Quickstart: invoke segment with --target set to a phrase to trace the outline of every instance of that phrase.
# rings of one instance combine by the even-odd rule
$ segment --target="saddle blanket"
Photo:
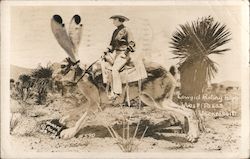
[[[131,54],[130,57],[131,58],[130,63],[132,63],[132,67],[127,65],[126,64],[120,73],[120,76],[122,83],[128,83],[137,81],[143,79],[147,78],[147,74],[142,58],[134,54]],[[112,79],[112,67],[109,63],[102,60],[101,65],[102,72],[103,78],[103,82],[106,83],[111,83]]]

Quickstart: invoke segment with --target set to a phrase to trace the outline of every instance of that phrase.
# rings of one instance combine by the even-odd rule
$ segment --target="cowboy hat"
[[[126,17],[122,15],[114,15],[109,18],[111,19],[117,19],[115,18],[123,19],[125,21],[129,21],[129,18]]]

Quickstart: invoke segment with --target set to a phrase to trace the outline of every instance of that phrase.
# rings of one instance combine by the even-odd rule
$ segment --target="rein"
[[[81,60],[79,60],[75,62],[72,62],[70,58],[66,58],[66,60],[68,63],[68,65],[61,65],[61,68],[65,68],[65,71],[62,72],[63,75],[66,75],[70,70],[72,65],[73,66],[77,65],[80,61]]]
[[[93,62],[84,72],[81,76],[75,83],[76,84],[84,77],[86,73],[90,73],[88,72],[92,66],[102,58],[101,56],[101,58]]]

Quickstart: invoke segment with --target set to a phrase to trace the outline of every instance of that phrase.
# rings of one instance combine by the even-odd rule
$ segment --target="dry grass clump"
[[[123,152],[133,152],[137,150],[138,148],[138,147],[143,139],[146,132],[148,128],[149,127],[146,127],[140,139],[137,139],[136,137],[138,130],[140,122],[140,121],[138,122],[135,130],[133,136],[130,135],[130,124],[129,120],[125,120],[127,121],[123,122],[123,132],[121,137],[111,126],[107,126],[107,128],[112,137],[113,138],[115,139],[118,145]]]

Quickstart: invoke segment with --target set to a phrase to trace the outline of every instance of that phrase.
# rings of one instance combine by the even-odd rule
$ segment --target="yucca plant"
[[[39,66],[39,68],[38,68],[33,71],[31,75],[33,78],[38,78],[36,79],[41,78],[52,78],[53,71],[51,67],[45,67]]]
[[[26,74],[21,74],[18,79],[20,81],[20,85],[19,92],[21,96],[21,99],[24,100],[25,100],[24,95],[25,97],[25,90],[27,94],[29,90],[30,86],[31,88],[32,79],[31,81],[31,76]]]
[[[196,20],[191,23],[192,24],[187,23],[184,25],[180,25],[180,29],[179,29],[174,33],[170,43],[173,50],[174,55],[173,59],[180,59],[179,64],[179,68],[181,75],[181,93],[188,95],[193,95],[200,94],[209,81],[213,78],[218,71],[217,65],[214,61],[209,58],[209,55],[215,54],[220,55],[229,50],[228,48],[220,49],[220,47],[230,41],[230,30],[226,29],[226,25],[222,25],[222,24],[218,22],[214,22],[214,19],[210,16]]]
[[[231,40],[231,35],[230,31],[226,27],[226,25],[219,22],[215,22],[213,17],[209,16],[208,17],[204,17],[195,21],[181,25],[173,35],[170,44],[174,55],[173,59],[179,59],[179,65],[181,88],[181,94],[188,96],[195,96],[202,95],[205,90],[207,86],[209,81],[215,77],[215,75],[218,71],[218,67],[217,63],[210,58],[211,54],[217,55],[221,55],[225,52],[229,51],[229,48],[220,48]],[[192,102],[197,102],[196,100]]]
[[[40,67],[36,69],[32,72],[31,77],[35,79],[35,88],[37,92],[37,103],[40,104],[44,104],[46,102],[47,94],[49,89],[52,89],[52,79],[53,69],[50,67],[44,67],[40,66]]]

